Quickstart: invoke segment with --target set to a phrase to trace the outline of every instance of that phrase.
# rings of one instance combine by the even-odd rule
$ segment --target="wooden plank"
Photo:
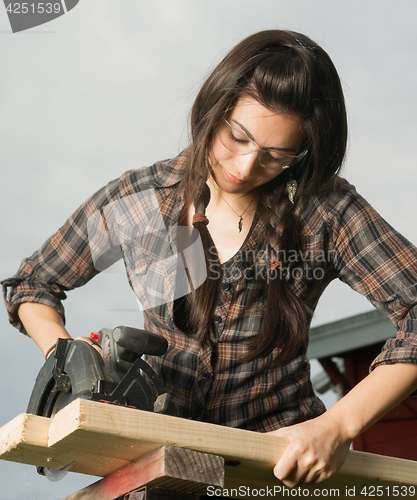
[[[48,446],[49,430],[52,419],[29,414],[21,414],[0,429],[0,458],[4,460],[55,469],[61,469],[73,462],[71,471],[80,472],[91,475],[97,475],[97,471],[101,471],[99,475],[104,476],[127,465],[130,461],[108,457],[104,462],[100,456],[83,453],[83,446],[76,453],[66,452]]]
[[[192,494],[199,495],[205,494],[207,485],[224,486],[224,461],[222,457],[214,455],[196,452],[192,450],[171,447],[167,446],[154,451],[99,481],[69,496],[64,500],[114,500],[125,494],[138,489],[146,485],[156,486],[166,490],[180,492],[188,495]]]
[[[76,400],[57,414],[50,422],[48,444],[45,448],[44,457],[54,457],[66,466],[68,458],[75,459],[74,470],[93,475],[104,476],[120,468],[120,463],[132,462],[160,447],[169,445],[222,456],[226,460],[225,471],[225,485],[244,485],[255,488],[263,485],[282,486],[272,473],[273,467],[282,455],[287,443],[286,439],[275,436],[183,419],[85,400]],[[339,488],[339,492],[353,486],[380,486],[417,485],[417,462],[359,452],[350,451],[344,465],[339,472],[330,479],[320,484],[321,488]],[[24,446],[19,462],[34,463],[29,441],[19,442],[19,432],[15,431],[17,446]],[[33,442],[33,451],[38,461],[43,443]],[[15,460],[9,451],[0,457]],[[0,443],[4,438],[5,432],[0,429]],[[32,419],[25,416],[21,417],[25,422]]]
[[[131,493],[122,500],[199,500],[202,498],[200,496],[192,495],[185,495],[182,493],[178,493],[174,492],[146,486],[145,488],[141,489],[137,492]]]
[[[251,467],[272,468],[281,456],[287,444],[287,440],[276,436],[173,417],[166,415],[140,411],[118,406],[106,405],[85,400],[77,400],[57,414],[50,426],[49,445],[62,450],[76,450],[84,444],[95,448],[97,453],[103,456],[111,456],[127,460],[137,458],[137,453],[144,454],[163,445],[172,445],[209,453],[222,455],[226,461],[238,461]],[[417,462],[397,459],[360,452],[350,451],[342,471],[348,475],[356,475],[394,481],[410,481],[410,484],[417,485]],[[100,439],[103,434],[106,439]]]
[[[286,439],[254,432],[137,410],[79,399],[70,404],[55,416],[49,430],[49,446],[66,451],[76,451],[83,447],[94,449],[96,453],[104,457],[112,457],[128,460],[134,460],[162,446],[170,445],[221,455],[227,460],[236,460],[236,454],[251,466],[267,463],[272,467],[276,457],[281,455],[287,444]],[[263,449],[268,450],[264,454]],[[271,438],[273,443],[271,448]]]
[[[10,461],[59,469],[63,468],[73,460],[73,455],[66,453],[62,453],[62,451],[48,448],[48,433],[51,420],[43,417],[27,414],[21,414],[0,429],[0,456]]]
[[[184,495],[184,493],[178,493],[171,491],[162,490],[159,488],[153,488],[149,486],[145,486],[145,487],[130,494],[122,500],[201,500],[201,497],[196,495]]]

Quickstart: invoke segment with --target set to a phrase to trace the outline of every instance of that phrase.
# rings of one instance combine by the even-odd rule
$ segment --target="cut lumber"
[[[273,467],[282,455],[287,445],[287,440],[276,436],[179,418],[86,400],[76,400],[59,412],[51,420],[22,414],[0,430],[0,458],[15,461],[59,468],[55,464],[62,466],[74,462],[71,471],[101,476],[105,476],[163,446],[173,446],[221,456],[225,459],[225,489],[242,485],[252,488],[282,486],[272,473]],[[391,496],[388,487],[403,485],[417,486],[417,462],[361,452],[350,451],[343,467],[331,479],[314,486],[305,486],[306,489],[327,488],[339,488],[340,498],[348,487],[385,487],[382,498]],[[42,432],[35,436],[34,425]]]
[[[71,471],[94,475],[104,476],[127,465],[130,461],[115,459],[109,456],[104,462],[100,456],[92,455],[91,452],[83,454],[83,446],[75,453],[67,453],[48,446],[49,430],[52,419],[29,414],[21,414],[7,424],[0,428],[0,458],[4,460],[55,469],[61,469],[72,463]]]
[[[237,460],[236,453],[249,465],[254,466],[267,460],[269,464],[273,465],[276,457],[282,454],[287,444],[286,439],[259,433],[154,413],[79,399],[67,406],[54,417],[50,425],[48,445],[57,449],[74,452],[83,448],[94,449],[95,453],[103,457],[110,457],[132,461],[143,455],[160,447],[168,445],[191,449],[202,452],[222,455],[227,460]],[[262,448],[269,451],[266,456]]]
[[[93,484],[69,496],[64,500],[114,500],[130,492],[138,489],[146,485],[157,487],[171,491],[180,492],[187,495],[205,495],[208,485],[224,486],[224,458],[214,455],[196,452],[192,450],[171,447],[167,446],[159,449],[149,454]]]

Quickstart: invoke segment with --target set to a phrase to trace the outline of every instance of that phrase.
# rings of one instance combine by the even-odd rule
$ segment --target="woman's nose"
[[[237,167],[242,178],[249,177],[253,170],[253,169],[258,167],[259,163],[258,159],[259,153],[257,150],[252,152],[241,156],[236,155],[236,161],[235,163]]]

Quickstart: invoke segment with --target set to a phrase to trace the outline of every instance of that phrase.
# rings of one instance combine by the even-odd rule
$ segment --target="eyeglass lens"
[[[250,139],[248,137],[245,132],[234,126],[224,119],[222,125],[219,130],[219,137],[223,145],[231,152],[238,155],[245,155],[258,151],[258,160],[261,165],[267,168],[279,169],[292,163],[296,159],[302,157],[306,153],[296,156],[286,155],[277,151],[270,151],[261,149]]]

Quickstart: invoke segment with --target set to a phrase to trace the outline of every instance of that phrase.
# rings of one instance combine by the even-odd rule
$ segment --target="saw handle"
[[[122,326],[118,326],[113,331],[113,339],[119,346],[130,351],[140,355],[145,354],[159,356],[164,354],[168,347],[168,341],[162,336],[154,334],[145,330]]]

